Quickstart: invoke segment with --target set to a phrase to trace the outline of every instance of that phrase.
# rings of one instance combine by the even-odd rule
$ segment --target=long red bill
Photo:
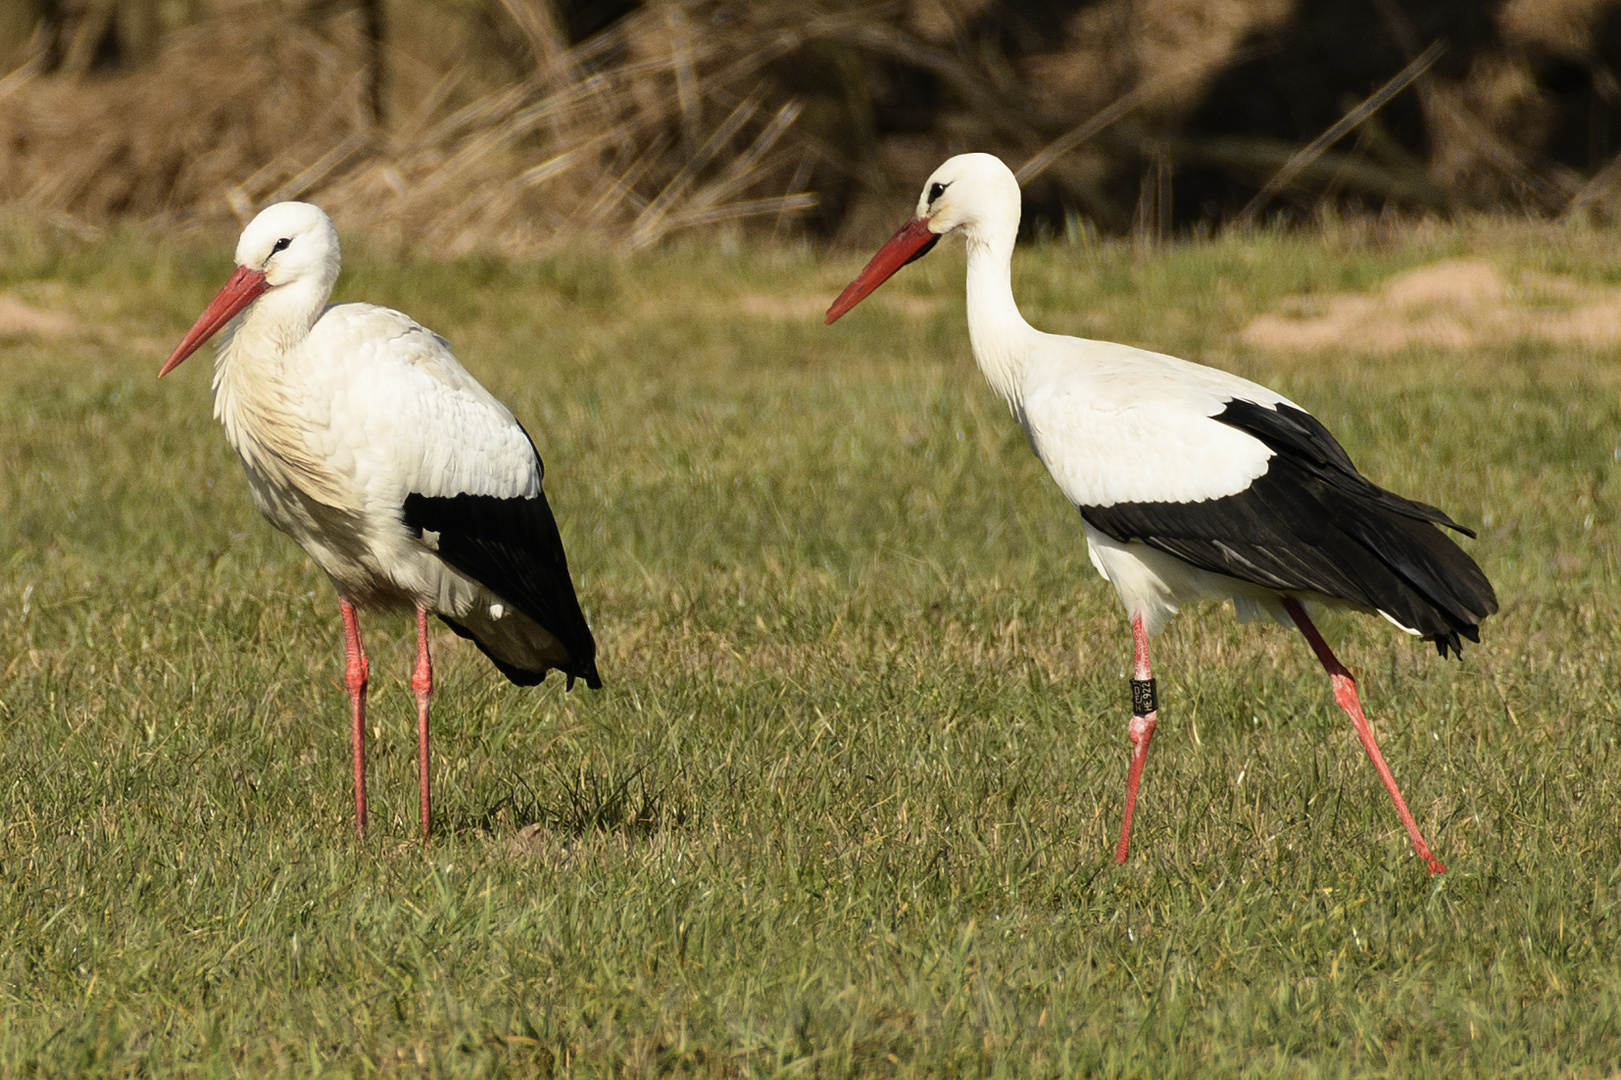
[[[178,366],[224,326],[227,322],[261,295],[269,288],[264,272],[240,265],[184,337],[158,373],[160,378]]]
[[[850,283],[829,308],[825,317],[825,324],[831,324],[841,317],[877,288],[903,266],[928,253],[941,237],[930,231],[927,219],[915,218],[900,229],[883,245],[857,277]]]

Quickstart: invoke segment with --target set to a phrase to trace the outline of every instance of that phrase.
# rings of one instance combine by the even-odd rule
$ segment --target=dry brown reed
[[[1511,207],[1542,216],[1621,216],[1621,162],[1595,119],[1583,163],[1562,163],[1548,152],[1555,133],[1604,105],[1564,100],[1537,84],[1538,71],[1554,61],[1599,69],[1604,12],[1621,0],[1513,0],[1500,6],[1491,33],[1447,49],[1448,68],[1392,78],[1434,38],[1418,38],[1418,22],[1447,8],[1446,0],[1371,0],[1380,22],[1357,45],[1367,84],[1310,87],[1340,121],[1325,132],[1199,126],[1210,94],[1247,95],[1265,115],[1278,95],[1267,66],[1324,31],[1304,25],[1327,16],[1290,0],[1099,0],[1025,8],[983,0],[758,0],[645,0],[625,17],[573,44],[553,0],[384,3],[372,0],[58,0],[82,13],[0,78],[0,203],[86,231],[118,218],[225,228],[277,199],[319,200],[348,230],[449,255],[480,249],[516,255],[588,242],[637,249],[696,228],[814,229],[866,242],[880,234],[920,180],[948,153],[972,148],[1001,154],[1026,179],[1039,214],[1080,214],[1107,230],[1164,235],[1176,209],[1238,220],[1325,199],[1444,212]],[[146,12],[141,48],[100,70],[91,61],[113,12]],[[1423,137],[1397,144],[1374,111],[1392,97],[1418,108]],[[1038,8],[1052,12],[1050,34],[1010,45],[1008,35]],[[170,8],[191,13],[152,30]]]
[[[571,49],[542,0],[501,0],[533,52],[532,70],[516,80],[481,88],[479,57],[467,57],[397,104],[405,114],[383,129],[373,119],[355,19],[301,19],[298,5],[264,0],[222,5],[211,18],[175,34],[149,71],[97,80],[66,80],[24,65],[0,84],[0,199],[89,226],[128,215],[174,224],[243,220],[271,201],[315,198],[346,227],[451,254],[482,248],[517,254],[603,237],[636,249],[683,229],[757,218],[782,220],[816,203],[803,184],[812,148],[793,131],[801,106],[760,79],[761,68],[799,44],[803,35],[769,26],[730,26],[724,36],[697,33],[690,3],[653,4]],[[395,69],[406,70],[412,57],[390,56]]]

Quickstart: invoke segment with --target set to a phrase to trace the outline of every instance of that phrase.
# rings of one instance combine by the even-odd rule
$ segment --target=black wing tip
[[[600,690],[603,684],[597,669],[594,654],[586,657],[582,660],[572,660],[568,667],[548,665],[536,670],[519,667],[499,658],[467,628],[441,613],[438,618],[457,635],[474,643],[504,677],[517,686],[530,687],[542,684],[552,670],[559,670],[566,678],[565,690],[571,690],[576,679],[583,680],[589,689]]]
[[[579,666],[571,668],[549,667],[536,671],[515,667],[497,659],[486,652],[496,669],[512,683],[521,687],[529,687],[539,685],[545,681],[552,671],[557,670],[565,679],[565,691],[572,691],[576,681],[582,681],[589,690],[600,690],[604,686],[593,662],[588,666]]]
[[[1473,540],[1478,538],[1476,531],[1455,521],[1443,511],[1428,504],[1412,500],[1404,500],[1415,506],[1433,512],[1433,516],[1425,516],[1418,519],[1427,521],[1467,537]],[[1399,500],[1402,496],[1393,496]]]
[[[546,667],[537,672],[518,668],[505,664],[491,656],[491,660],[502,674],[515,684],[521,686],[533,686],[542,683],[554,669],[565,677],[565,692],[571,692],[577,680],[583,682],[588,689],[599,690],[604,686],[593,659],[581,664],[577,663],[569,667]]]
[[[1447,631],[1430,635],[1429,639],[1435,643],[1439,655],[1444,661],[1449,655],[1461,661],[1463,639],[1478,645],[1480,640],[1478,623],[1456,625]],[[1482,618],[1496,612],[1495,601]]]
[[[572,691],[575,679],[580,679],[585,685],[585,689],[603,689],[603,676],[597,675],[597,666],[594,662],[590,671],[566,671],[565,675],[569,676],[569,684],[563,688]]]
[[[583,681],[589,690],[600,690],[604,686],[597,669],[594,656],[570,670],[561,669],[566,678],[565,691],[572,691],[576,680]]]
[[[544,667],[537,671],[514,666],[495,657],[480,644],[481,649],[501,674],[515,685],[522,687],[536,686],[544,682],[554,669],[565,677],[565,691],[572,691],[576,681],[583,681],[588,689],[599,690],[604,686],[593,660],[568,667]]]

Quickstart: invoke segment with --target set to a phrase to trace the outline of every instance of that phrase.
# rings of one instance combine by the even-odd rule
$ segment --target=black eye
[[[936,182],[931,185],[928,195],[928,203],[932,205],[945,191],[948,185],[940,182]]]
[[[273,255],[290,247],[291,239],[285,237],[278,240],[273,247],[271,254]]]

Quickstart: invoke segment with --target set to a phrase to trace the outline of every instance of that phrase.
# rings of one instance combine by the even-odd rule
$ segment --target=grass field
[[[1206,241],[1139,255],[1128,245],[1046,245],[1018,256],[1015,288],[1038,326],[1145,344],[1262,378],[1317,412],[1370,476],[1481,529],[1475,552],[1504,602],[1460,664],[1366,617],[1327,620],[1423,829],[1451,873],[1429,881],[1303,641],[1214,607],[1187,610],[1155,645],[1163,708],[1128,867],[1110,862],[1125,768],[1129,637],[1115,598],[1089,567],[1078,523],[972,365],[965,342],[960,245],[944,245],[832,329],[818,315],[862,261],[785,251],[677,250],[631,260],[586,255],[535,264],[437,263],[352,253],[338,293],[405,309],[442,333],[535,435],[609,686],[603,692],[513,689],[448,632],[437,633],[437,841],[416,843],[409,621],[373,617],[373,834],[353,838],[339,626],[333,592],[298,549],[260,520],[208,403],[206,358],[158,383],[156,367],[229,270],[229,254],[130,234],[74,244],[14,223],[0,231],[0,292],[75,316],[77,332],[0,344],[0,1075],[751,1076],[1613,1076],[1621,1053],[1620,576],[1621,370],[1616,353],[1506,341],[1464,353],[1265,355],[1238,345],[1238,330],[1287,294],[1370,288],[1395,271],[1463,253],[1602,285],[1621,279],[1611,236],[1505,225]]]

